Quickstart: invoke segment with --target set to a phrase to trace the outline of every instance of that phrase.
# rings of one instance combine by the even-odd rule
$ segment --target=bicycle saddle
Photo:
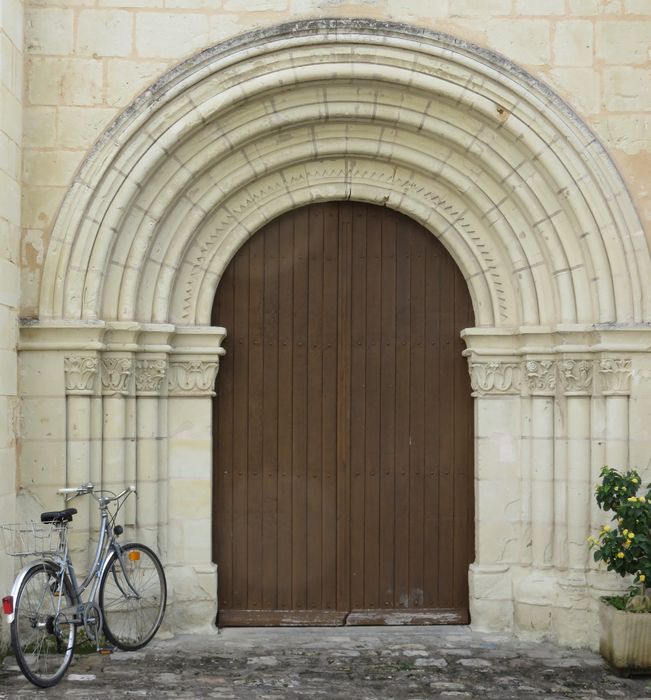
[[[56,522],[62,523],[63,522],[71,522],[73,518],[73,515],[77,514],[77,509],[73,508],[69,508],[64,510],[49,512],[45,512],[41,514],[41,522],[45,523]]]

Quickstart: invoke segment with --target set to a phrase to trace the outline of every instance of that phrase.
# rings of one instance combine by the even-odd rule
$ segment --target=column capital
[[[523,362],[523,370],[526,382],[526,387],[530,395],[545,396],[554,396],[556,391],[557,375],[556,361],[549,358],[532,358],[530,357]]]
[[[65,381],[66,393],[69,395],[93,395],[95,387],[95,381],[99,367],[99,361],[96,355],[76,355],[72,356],[65,356],[64,361]]]
[[[174,357],[170,360],[168,376],[168,388],[170,396],[214,396],[213,386],[219,367],[219,356],[214,356],[208,359]]]
[[[593,392],[594,366],[593,360],[579,357],[580,358],[566,358],[562,359],[558,362],[558,366],[560,381],[563,393],[567,396],[590,396]]]
[[[631,360],[626,358],[619,358],[607,357],[601,359],[598,364],[598,371],[600,379],[602,394],[607,395],[629,395],[631,390]]]
[[[135,375],[136,391],[138,395],[144,395],[159,396],[167,370],[167,363],[166,358],[137,358],[135,365]]]
[[[469,367],[473,396],[478,397],[489,395],[514,395],[520,393],[521,381],[521,363],[517,361],[493,360],[484,360],[470,359]]]
[[[102,389],[103,395],[126,395],[129,390],[129,378],[132,372],[133,364],[132,358],[128,356],[108,356],[104,355],[101,361],[102,373],[101,371]]]

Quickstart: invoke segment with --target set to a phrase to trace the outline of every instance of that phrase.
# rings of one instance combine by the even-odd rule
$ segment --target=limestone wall
[[[502,53],[556,89],[590,125],[609,148],[636,201],[647,232],[651,231],[651,189],[645,175],[651,166],[651,2],[647,0],[380,0],[348,3],[335,0],[26,0],[26,85],[24,177],[23,316],[36,314],[40,270],[54,216],[75,170],[103,128],[155,79],[180,61],[213,44],[249,30],[294,19],[320,16],[367,17],[404,22],[449,33]]]
[[[20,182],[22,127],[21,120],[21,104],[23,73],[23,13],[22,0],[3,0],[0,4],[0,515],[1,521],[11,521],[14,516],[16,473],[16,450],[15,431],[17,411],[17,368],[16,364],[17,312],[19,300],[19,276],[18,265],[20,226]],[[4,555],[0,553],[0,590],[7,590],[11,573]],[[0,647],[2,643],[3,629],[0,633]]]

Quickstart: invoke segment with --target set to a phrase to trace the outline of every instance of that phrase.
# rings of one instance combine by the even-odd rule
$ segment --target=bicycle
[[[121,544],[116,540],[123,532],[122,526],[115,524],[116,515],[136,488],[132,486],[117,494],[104,490],[95,492],[93,484],[89,483],[75,488],[62,488],[57,491],[66,497],[66,503],[79,496],[90,494],[98,504],[100,515],[99,536],[91,568],[80,585],[68,551],[68,527],[77,511],[73,508],[41,513],[41,522],[0,526],[6,542],[5,548],[8,554],[20,557],[37,556],[17,574],[10,595],[3,598],[3,609],[11,626],[11,641],[18,666],[29,681],[40,687],[51,687],[61,680],[73,658],[77,629],[83,627],[89,640],[94,643],[98,652],[111,652],[100,647],[101,632],[109,643],[121,650],[131,651],[145,646],[155,635],[163,619],[167,596],[166,580],[160,560],[149,547],[136,543]],[[86,602],[82,596],[88,588],[89,592]]]

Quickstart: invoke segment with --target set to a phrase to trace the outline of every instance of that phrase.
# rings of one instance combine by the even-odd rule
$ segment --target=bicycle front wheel
[[[11,640],[17,663],[28,680],[40,687],[49,687],[59,682],[65,673],[72,659],[77,628],[73,623],[74,603],[67,580],[62,577],[60,569],[50,563],[41,563],[28,570],[21,584],[14,603],[14,619],[11,625]]]
[[[103,625],[104,633],[108,641],[120,649],[129,651],[143,647],[152,639],[160,626],[165,612],[167,588],[163,569],[159,559],[151,549],[143,545],[135,543],[128,543],[121,547],[121,557],[114,551],[111,555],[100,584],[99,603],[103,616]]]

